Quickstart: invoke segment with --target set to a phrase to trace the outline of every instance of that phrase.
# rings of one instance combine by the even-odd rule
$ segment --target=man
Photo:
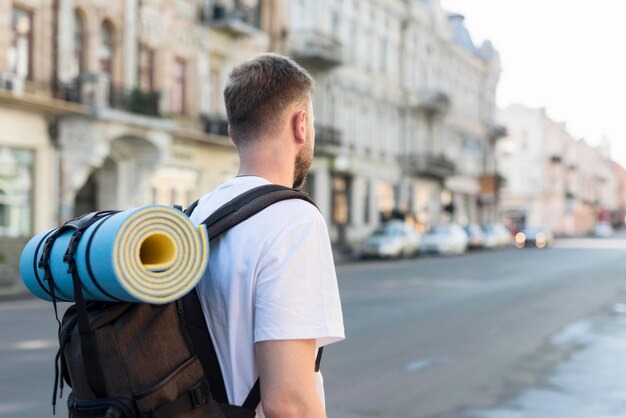
[[[344,330],[336,276],[326,224],[318,210],[308,202],[296,199],[276,203],[211,242],[208,271],[197,288],[224,377],[227,394],[231,404],[241,405],[259,376],[261,384],[261,404],[257,411],[258,417],[324,417],[324,397],[321,374],[313,371],[317,348],[344,339]],[[202,198],[190,219],[197,224],[226,202],[252,188],[271,183],[297,188],[301,187],[313,159],[314,137],[314,121],[311,97],[314,82],[307,72],[290,59],[272,54],[262,54],[232,69],[224,94],[230,134],[241,158],[238,175]]]

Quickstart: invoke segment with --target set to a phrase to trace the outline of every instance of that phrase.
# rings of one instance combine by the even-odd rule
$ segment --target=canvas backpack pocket
[[[181,416],[192,418],[209,417],[221,417],[217,403],[211,397],[208,382],[204,375],[202,367],[197,357],[193,356],[156,385],[133,395],[141,416],[156,418],[176,417]]]

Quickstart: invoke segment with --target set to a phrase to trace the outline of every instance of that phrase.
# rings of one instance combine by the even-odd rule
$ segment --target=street
[[[337,271],[343,304],[347,341],[330,346],[325,352],[322,367],[325,381],[328,416],[333,418],[380,417],[477,417],[502,418],[509,416],[535,418],[540,415],[510,414],[507,402],[550,376],[555,367],[567,361],[586,344],[578,338],[560,338],[584,320],[605,321],[617,320],[615,310],[626,301],[626,234],[609,240],[586,239],[560,240],[550,249],[508,249],[497,251],[480,251],[453,258],[425,257],[396,261],[367,261],[339,265]],[[50,303],[28,300],[0,302],[0,417],[27,418],[52,416],[51,401],[56,347],[56,324]],[[67,416],[63,398],[57,407],[57,416]],[[550,418],[573,416],[553,414]],[[594,359],[586,356],[587,364]]]

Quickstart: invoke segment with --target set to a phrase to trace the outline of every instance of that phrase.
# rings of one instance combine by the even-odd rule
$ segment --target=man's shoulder
[[[259,220],[264,220],[272,223],[277,222],[288,228],[314,224],[326,226],[325,220],[316,206],[303,199],[294,198],[280,201],[269,206],[257,215]]]

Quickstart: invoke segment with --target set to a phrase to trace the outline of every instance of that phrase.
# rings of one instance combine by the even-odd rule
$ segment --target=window
[[[209,94],[210,106],[209,111],[214,114],[219,113],[222,108],[223,110],[222,81],[222,76],[225,63],[225,56],[215,53],[210,55],[209,84],[210,89]]]
[[[340,6],[336,6],[332,13],[332,33],[336,35],[335,36],[339,37],[338,34],[341,34],[341,13]]]
[[[0,236],[7,236],[14,237],[27,236],[32,233],[31,227],[32,219],[32,190],[33,180],[32,176],[33,152],[29,150],[20,149],[0,146]]]
[[[146,47],[141,47],[139,57],[139,87],[142,91],[149,92],[155,90],[154,81],[154,56],[155,54],[153,49]]]
[[[349,52],[349,60],[355,65],[357,60],[358,42],[358,29],[355,21],[353,20],[349,23],[348,40],[348,45],[350,45]]]
[[[21,76],[27,79],[32,79],[32,23],[33,17],[30,11],[16,7],[12,9],[11,31],[12,30],[11,42],[8,52],[8,57],[9,71],[13,73]]]
[[[335,175],[331,178],[332,194],[332,220],[335,225],[347,225],[350,220],[350,209],[349,182],[349,178],[345,176]]]
[[[86,34],[83,15],[77,9],[74,14],[74,38],[73,53],[71,65],[71,73],[72,77],[76,77],[86,70],[86,53],[85,49],[86,43]]]
[[[367,49],[372,48],[373,37],[370,29],[365,30],[364,38],[363,51],[364,67],[366,71],[372,71],[373,67],[372,51]]]
[[[114,33],[112,24],[108,21],[104,21],[101,26],[100,35],[100,47],[98,56],[100,64],[100,70],[112,76],[113,71],[113,61],[115,44],[114,46]]]
[[[387,42],[385,38],[381,38],[380,43],[379,57],[380,61],[380,73],[385,74],[387,67]]]
[[[186,98],[185,95],[186,73],[186,63],[180,59],[176,59],[174,63],[174,76],[172,92],[172,113],[183,114],[185,110],[185,102]]]

